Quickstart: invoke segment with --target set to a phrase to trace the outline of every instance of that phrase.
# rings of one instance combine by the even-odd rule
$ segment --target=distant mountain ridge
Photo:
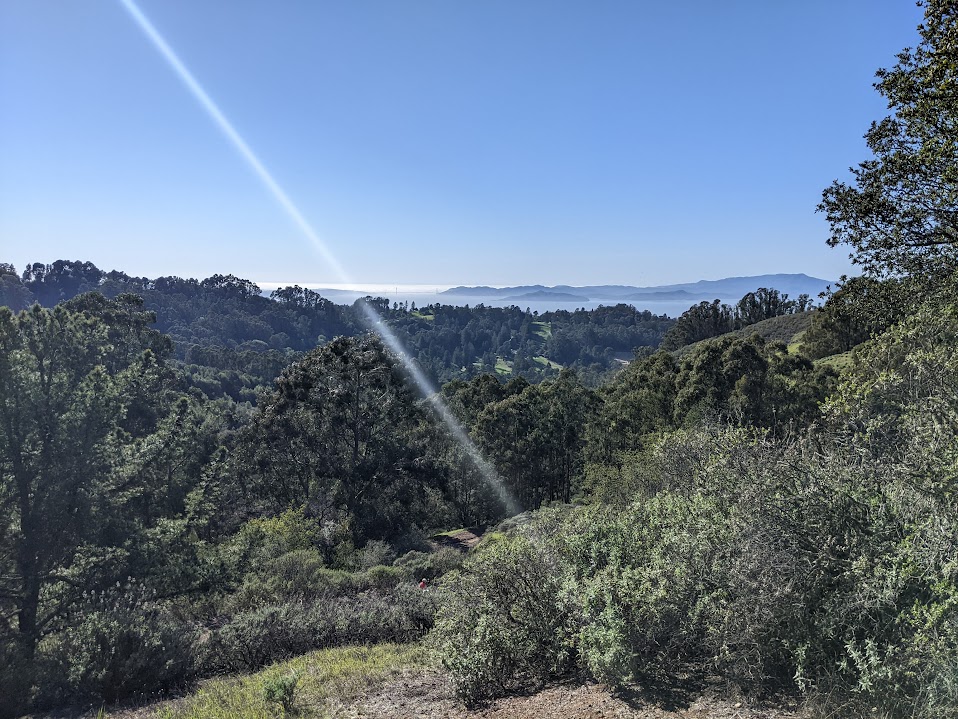
[[[514,296],[508,296],[502,299],[509,301],[515,300],[534,301],[545,301],[568,302],[588,302],[590,298],[580,295],[566,292],[562,292],[547,290],[538,290],[536,291]]]
[[[815,297],[834,281],[809,276],[805,274],[786,274],[782,273],[739,277],[646,287],[621,285],[577,286],[559,285],[550,287],[542,285],[532,285],[497,288],[486,286],[459,286],[440,292],[439,296],[473,297],[501,300],[521,300],[547,297],[570,296],[568,301],[585,300],[595,301],[606,300],[622,302],[647,300],[686,299],[690,300],[737,299],[761,287],[775,289],[794,298],[803,293]]]

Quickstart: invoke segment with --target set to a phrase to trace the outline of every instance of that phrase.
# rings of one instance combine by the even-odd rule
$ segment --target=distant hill
[[[506,300],[512,297],[522,297],[536,293],[544,293],[573,294],[582,297],[592,294],[593,287],[575,287],[560,285],[549,287],[541,285],[526,285],[495,288],[487,286],[457,286],[439,293],[440,296],[471,297],[484,297],[499,300]],[[620,288],[627,291],[636,288]]]
[[[589,297],[574,294],[544,290],[540,290],[533,292],[503,298],[507,301],[546,301],[569,302],[589,302]]]
[[[807,276],[806,274],[769,274],[765,275],[726,278],[718,280],[702,280],[692,283],[674,285],[653,289],[682,289],[696,295],[722,299],[739,299],[745,294],[761,287],[776,289],[795,298],[800,294],[807,294],[814,297],[835,281]]]
[[[680,300],[687,299],[691,302],[698,297],[696,295],[686,290],[667,290],[665,291],[646,291],[634,293],[620,298],[623,300],[629,301],[670,300]]]
[[[486,286],[458,286],[440,293],[439,295],[507,300],[514,299],[557,299],[555,294],[576,296],[578,301],[596,301],[607,300],[619,302],[655,300],[687,299],[691,302],[716,299],[739,299],[744,295],[761,287],[775,289],[792,297],[805,294],[815,297],[835,281],[809,276],[805,274],[788,274],[784,273],[725,278],[718,280],[701,280],[696,282],[646,287],[620,285],[576,286],[560,285],[549,287],[541,285],[517,286],[497,288]]]
[[[719,337],[731,336],[745,338],[755,334],[762,336],[767,342],[780,341],[788,345],[795,344],[808,327],[816,310],[803,312],[773,317],[728,333]],[[701,342],[711,341],[717,338],[709,338],[709,339],[687,345],[672,352],[677,357],[682,357],[688,354]]]

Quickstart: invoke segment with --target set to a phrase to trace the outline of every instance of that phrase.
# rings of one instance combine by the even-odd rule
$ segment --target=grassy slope
[[[532,324],[534,328],[533,331],[544,340],[547,340],[551,338],[552,333],[551,322],[535,321]]]
[[[813,311],[771,318],[721,336],[726,337],[748,337],[757,333],[767,341],[780,341],[788,344],[790,353],[796,351],[800,345],[800,337],[808,327],[811,321]],[[698,343],[694,343],[674,351],[675,356],[680,358],[691,352]]]
[[[385,645],[342,647],[318,651],[275,664],[254,674],[213,679],[202,683],[194,692],[184,698],[167,701],[138,709],[103,713],[99,715],[116,719],[145,719],[152,716],[161,719],[268,719],[284,715],[280,706],[264,699],[264,686],[295,673],[299,675],[295,694],[294,707],[297,717],[306,718],[337,716],[364,693],[409,670],[421,670],[427,663],[425,651],[418,645]]]
[[[545,367],[551,367],[555,369],[562,369],[562,365],[550,360],[543,356],[536,356],[532,358],[534,362],[541,365]]]
[[[381,645],[369,647],[346,647],[320,651],[279,663],[253,674],[207,681],[189,696],[123,711],[95,711],[83,715],[83,719],[273,719],[286,716],[298,719],[328,719],[366,716],[392,719],[415,716],[437,719],[539,719],[543,717],[594,717],[613,716],[625,719],[687,719],[700,716],[728,719],[811,719],[808,713],[797,709],[797,701],[785,696],[780,707],[774,702],[752,707],[735,698],[725,699],[719,689],[693,690],[677,710],[659,704],[662,698],[650,695],[639,702],[618,696],[600,684],[568,682],[527,695],[508,696],[474,712],[455,699],[448,681],[437,675],[426,659],[426,650],[418,645]],[[279,704],[264,700],[264,686],[297,672],[300,676],[291,713],[285,714]]]
[[[847,371],[852,367],[854,350],[814,360],[816,365],[823,365],[831,367],[840,373]]]

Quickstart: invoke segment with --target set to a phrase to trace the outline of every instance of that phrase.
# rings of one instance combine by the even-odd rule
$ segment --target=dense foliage
[[[67,628],[66,644],[79,628],[71,618],[81,605],[96,613],[95,598],[140,567],[164,579],[158,585],[187,580],[166,563],[166,549],[182,540],[185,527],[166,519],[184,513],[192,490],[216,449],[216,410],[181,392],[164,361],[170,349],[169,339],[148,328],[154,317],[142,310],[139,299],[126,294],[111,302],[98,295],[84,295],[48,311],[36,306],[17,315],[0,307],[0,528],[0,594],[3,665],[23,672],[3,673],[5,696],[20,696],[31,670],[47,656],[44,639],[61,628]]]
[[[472,589],[453,593],[440,612],[436,641],[465,698],[474,700],[506,691],[530,688],[575,668],[614,684],[663,681],[678,674],[720,673],[750,693],[789,685],[826,700],[843,716],[870,715],[879,708],[889,716],[953,716],[958,709],[958,575],[955,562],[958,540],[954,485],[958,441],[958,311],[927,307],[868,346],[856,367],[826,403],[821,430],[783,440],[759,430],[708,424],[659,436],[641,452],[624,458],[619,472],[602,474],[595,488],[604,501],[586,507],[544,514],[507,537],[485,544],[448,583]]]

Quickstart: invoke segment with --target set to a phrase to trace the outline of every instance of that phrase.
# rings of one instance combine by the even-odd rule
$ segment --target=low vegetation
[[[335,716],[369,689],[380,686],[391,678],[423,666],[427,660],[421,648],[414,644],[381,644],[373,646],[350,647],[322,650],[278,663],[262,671],[242,676],[213,679],[203,683],[196,692],[183,699],[154,706],[153,714],[161,719],[272,719],[277,716],[297,716],[305,719]]]

